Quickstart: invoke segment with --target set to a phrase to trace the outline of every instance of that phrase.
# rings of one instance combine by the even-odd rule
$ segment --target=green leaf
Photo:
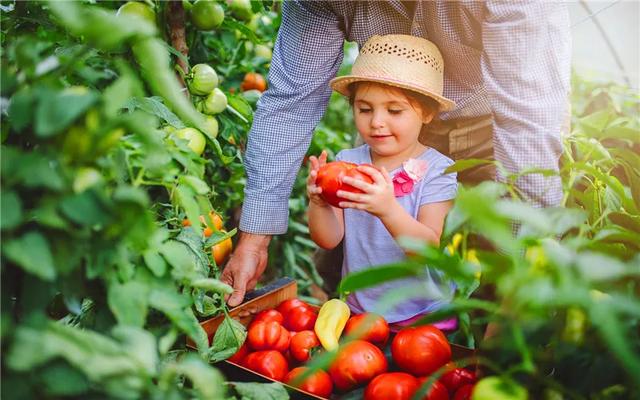
[[[78,396],[88,391],[91,386],[84,374],[64,361],[55,361],[42,370],[40,377],[42,381],[42,386],[46,393],[51,396]]]
[[[222,28],[233,32],[238,31],[241,33],[254,44],[257,44],[262,42],[251,29],[244,24],[230,18],[225,18],[222,24]]]
[[[5,191],[0,194],[0,229],[5,230],[16,228],[22,221],[23,217],[21,200],[14,191]]]
[[[631,273],[627,268],[625,264],[616,259],[597,253],[585,252],[577,255],[575,262],[576,266],[581,273],[583,277],[591,281],[604,281],[617,279]]]
[[[17,131],[21,131],[29,125],[29,123],[33,121],[34,107],[37,97],[37,92],[26,86],[22,88],[11,97],[10,103],[8,109],[8,115],[13,129]]]
[[[9,240],[4,243],[3,254],[10,260],[14,262],[28,272],[44,280],[51,281],[56,277],[56,270],[53,261],[53,259],[49,245],[44,235],[38,232],[28,232],[19,238]]]
[[[136,281],[130,281],[123,284],[115,283],[111,283],[108,288],[107,299],[109,306],[119,324],[124,325],[138,327],[142,328],[145,324],[148,308],[148,302],[149,288],[146,284]]]
[[[179,241],[173,240],[169,240],[162,244],[160,248],[160,252],[168,263],[173,267],[171,272],[173,277],[178,280],[189,280],[201,277],[201,276],[196,269],[197,258],[196,257],[187,245]]]
[[[159,360],[157,352],[157,344],[155,336],[151,332],[138,328],[130,326],[124,326],[118,325],[113,328],[112,333],[113,337],[117,339],[126,353],[137,361],[138,365],[143,368],[148,377],[155,375]]]
[[[191,221],[193,221],[191,226],[198,236],[202,235],[202,230],[200,224],[194,221],[199,221],[200,211],[198,203],[195,197],[195,193],[191,187],[182,184],[177,187],[176,191],[177,195],[177,199],[179,203],[184,209],[188,219]]]
[[[223,321],[218,328],[213,338],[212,346],[209,352],[208,358],[210,362],[217,362],[226,359],[235,354],[245,341],[247,333],[245,327],[237,321],[227,316],[226,315]]]
[[[167,268],[167,264],[164,259],[157,250],[153,249],[149,249],[143,253],[143,257],[146,265],[156,277],[162,277],[165,273]]]
[[[187,354],[180,362],[177,368],[178,372],[185,375],[193,384],[194,389],[198,392],[197,399],[212,400],[219,400],[225,398],[225,391],[224,378],[220,373],[194,354]]]
[[[66,89],[60,92],[49,92],[40,97],[39,101],[36,107],[35,122],[35,132],[37,136],[44,137],[49,137],[59,133],[68,127],[97,101],[99,97],[96,93],[83,87],[75,87]]]
[[[416,267],[405,262],[385,265],[380,267],[375,267],[349,274],[342,279],[337,290],[342,294],[349,293],[366,288],[374,286],[397,279],[408,277],[412,277],[418,275]]]
[[[618,212],[613,212],[606,215],[612,222],[621,226],[635,232],[640,233],[640,216],[634,215]]]
[[[196,279],[190,282],[192,287],[197,288],[203,289],[209,291],[213,291],[217,293],[226,294],[230,294],[233,292],[233,288],[217,279],[209,278],[202,278],[200,279]]]
[[[179,129],[184,128],[185,126],[178,116],[177,116],[162,103],[162,98],[155,96],[152,97],[136,98],[131,99],[123,106],[130,111],[137,109],[144,111],[157,117],[166,123],[171,125]]]
[[[288,393],[283,385],[277,382],[269,383],[245,382],[229,382],[234,388],[238,394],[242,399],[261,400],[287,400],[290,398]]]
[[[104,207],[101,201],[90,189],[79,194],[63,198],[60,204],[60,209],[65,216],[79,225],[88,226],[102,225],[108,222],[110,216],[108,212]]]
[[[136,96],[144,92],[143,91],[139,81],[129,67],[124,63],[120,63],[121,76],[115,82],[105,89],[102,98],[105,116],[112,118],[116,117],[121,109],[124,108],[128,101],[135,96]]]
[[[447,168],[444,172],[446,174],[453,172],[458,172],[466,170],[475,167],[479,165],[489,164],[493,164],[495,162],[491,160],[477,159],[464,159],[460,160],[457,160],[454,164]]]
[[[20,163],[15,176],[25,187],[32,188],[47,188],[58,192],[64,188],[64,182],[59,169],[59,163],[55,160],[48,158],[41,154],[36,152],[25,154],[25,155],[19,159]]]
[[[210,189],[208,184],[201,179],[195,176],[191,175],[184,175],[179,178],[179,183],[187,185],[192,188],[194,192],[198,195],[204,195],[209,193]]]

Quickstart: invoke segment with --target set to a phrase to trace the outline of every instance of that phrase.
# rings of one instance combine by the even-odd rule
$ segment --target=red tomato
[[[421,400],[449,400],[449,395],[446,387],[439,381],[435,381],[431,386],[426,395]],[[418,389],[419,391],[429,378],[429,377],[417,378],[418,384]]]
[[[463,368],[456,368],[447,372],[441,376],[440,380],[447,388],[450,394],[452,394],[458,390],[462,386],[475,383],[477,379],[475,373]]]
[[[251,325],[248,331],[247,340],[251,348],[255,350],[269,350],[286,351],[289,345],[289,341],[290,337],[289,332],[276,321],[268,321],[270,322],[259,321]]]
[[[317,173],[316,185],[322,188],[321,195],[328,203],[335,207],[339,207],[339,203],[344,200],[336,195],[337,191],[342,190],[357,193],[362,193],[362,191],[350,185],[344,184],[342,180],[345,177],[350,177],[362,180],[368,183],[373,183],[373,180],[368,175],[357,170],[358,164],[341,161],[336,161],[325,164]],[[369,164],[361,164],[364,165],[373,166]]]
[[[304,306],[309,307],[309,305],[301,300],[296,298],[291,299],[285,300],[280,303],[276,309],[278,311],[284,316],[292,309],[297,307]]]
[[[389,337],[390,332],[388,324],[381,315],[371,313],[363,313],[350,318],[347,323],[344,330],[343,335],[348,335],[353,334],[358,335],[359,339],[371,342],[381,348],[384,347]]]
[[[296,307],[288,311],[284,316],[284,320],[283,325],[291,331],[296,332],[307,330],[313,330],[317,317],[317,312],[308,306],[299,306],[301,307]]]
[[[246,341],[245,342],[245,343],[239,348],[237,352],[227,359],[227,361],[229,361],[233,362],[237,364],[242,364],[243,360],[245,357],[250,351],[250,350]]]
[[[267,309],[269,310],[264,310],[256,314],[253,320],[252,319],[252,324],[256,322],[263,321],[267,322],[270,321],[275,321],[281,324],[283,323],[283,315],[278,311],[274,309]]]
[[[299,377],[309,368],[305,367],[298,367],[290,371],[285,377],[284,382],[290,385],[305,391],[321,397],[329,397],[333,389],[333,384],[329,375],[324,370],[318,370],[302,381],[298,383]]]
[[[439,329],[428,325],[424,326],[406,328],[402,330],[394,337],[391,347],[392,357],[395,362],[401,369],[414,375],[421,376],[429,375],[451,360],[451,348],[445,336]]]
[[[305,330],[296,333],[291,337],[289,349],[291,357],[297,361],[302,362],[306,362],[310,357],[310,350],[320,345],[320,343],[314,331],[310,330]]]
[[[472,395],[472,393],[474,386],[473,384],[467,384],[460,387],[460,388],[455,391],[455,395],[453,396],[453,400],[470,400]]]
[[[355,340],[346,344],[339,349],[336,357],[329,368],[329,373],[336,387],[340,390],[345,391],[366,383],[379,374],[386,372],[387,368],[387,361],[384,355],[380,349],[374,345],[368,342],[360,340]]]
[[[248,368],[270,378],[278,381],[282,381],[288,372],[288,365],[286,359],[280,352],[273,350],[266,350],[262,351],[258,351],[247,355],[244,361],[244,365]]]
[[[392,372],[390,373],[384,373],[377,376],[367,385],[364,395],[364,400],[386,400],[390,399],[399,400],[410,400],[419,386],[418,380],[413,376],[409,374],[401,372]]]

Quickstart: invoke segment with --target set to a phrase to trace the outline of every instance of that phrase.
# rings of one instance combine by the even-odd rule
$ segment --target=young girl
[[[407,35],[373,36],[366,42],[354,64],[352,74],[331,80],[332,89],[350,98],[356,127],[364,142],[362,146],[339,152],[336,159],[360,164],[369,163],[377,167],[359,166],[359,170],[372,178],[372,184],[346,177],[343,182],[361,190],[360,194],[342,191],[337,193],[343,200],[338,208],[332,207],[321,196],[322,189],[316,185],[317,172],[326,162],[326,151],[318,157],[310,157],[310,171],[307,183],[307,191],[310,201],[308,217],[311,237],[323,249],[332,249],[344,240],[343,275],[378,265],[401,261],[406,255],[396,241],[399,237],[407,236],[435,244],[439,243],[444,221],[457,191],[456,174],[443,171],[454,162],[434,149],[422,145],[418,140],[423,125],[428,123],[440,112],[452,109],[456,104],[442,96],[443,76],[443,60],[437,47],[427,40]],[[396,280],[351,294],[346,301],[353,312],[379,311],[383,305],[377,302],[388,292],[404,290],[415,295],[385,312],[384,318],[397,327],[406,325],[445,304],[452,296],[452,287],[443,281],[440,272],[427,268],[423,276]],[[455,320],[441,322],[439,328],[446,330],[456,329]]]

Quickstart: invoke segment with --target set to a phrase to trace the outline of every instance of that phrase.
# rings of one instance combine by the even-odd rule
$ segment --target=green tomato
[[[189,88],[192,94],[203,96],[210,94],[218,84],[218,76],[214,69],[207,64],[196,64],[191,71],[192,77],[189,83]]]
[[[517,384],[503,379],[497,376],[491,376],[482,379],[476,383],[475,387],[473,390],[471,400],[528,400],[528,393],[525,388]]]
[[[267,60],[271,60],[272,56],[272,52],[271,48],[267,46],[262,44],[259,44],[255,46],[255,52],[256,56],[263,58]]]
[[[206,129],[205,134],[211,138],[213,139],[217,137],[219,129],[219,125],[217,120],[215,117],[208,115],[204,115],[204,122],[205,120],[204,126]]]
[[[154,25],[156,24],[156,18],[155,11],[151,7],[146,4],[141,2],[129,1],[123,5],[119,8],[116,15],[125,15],[138,17]]]
[[[75,193],[80,193],[97,184],[102,182],[103,178],[102,174],[94,168],[87,167],[83,167],[78,169],[73,183],[73,189]]]
[[[231,12],[237,19],[245,21],[250,21],[253,15],[250,0],[227,0],[227,3]]]
[[[183,139],[188,141],[187,145],[192,151],[198,155],[202,154],[205,148],[206,143],[206,139],[204,135],[198,130],[194,128],[183,128],[178,130],[175,134],[177,138]]]
[[[252,90],[248,90],[241,92],[241,95],[250,105],[255,106],[260,98],[262,94],[262,92],[256,89],[250,89]]]
[[[224,10],[222,6],[215,1],[211,0],[197,0],[193,5],[190,11],[191,21],[199,30],[211,30],[220,26],[224,19]]]
[[[215,88],[205,99],[202,106],[204,113],[211,115],[220,113],[226,109],[228,103],[226,95],[218,88]]]

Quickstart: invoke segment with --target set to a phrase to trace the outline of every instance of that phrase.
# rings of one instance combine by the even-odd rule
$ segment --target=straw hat
[[[440,111],[449,111],[455,107],[455,103],[443,96],[443,84],[444,64],[442,56],[436,45],[425,39],[407,35],[390,35],[380,36],[376,35],[370,38],[363,46],[352,68],[351,74],[335,78],[330,83],[332,88],[345,96],[349,96],[349,84],[356,82],[364,81],[381,83],[413,91],[434,99],[440,104]]]

